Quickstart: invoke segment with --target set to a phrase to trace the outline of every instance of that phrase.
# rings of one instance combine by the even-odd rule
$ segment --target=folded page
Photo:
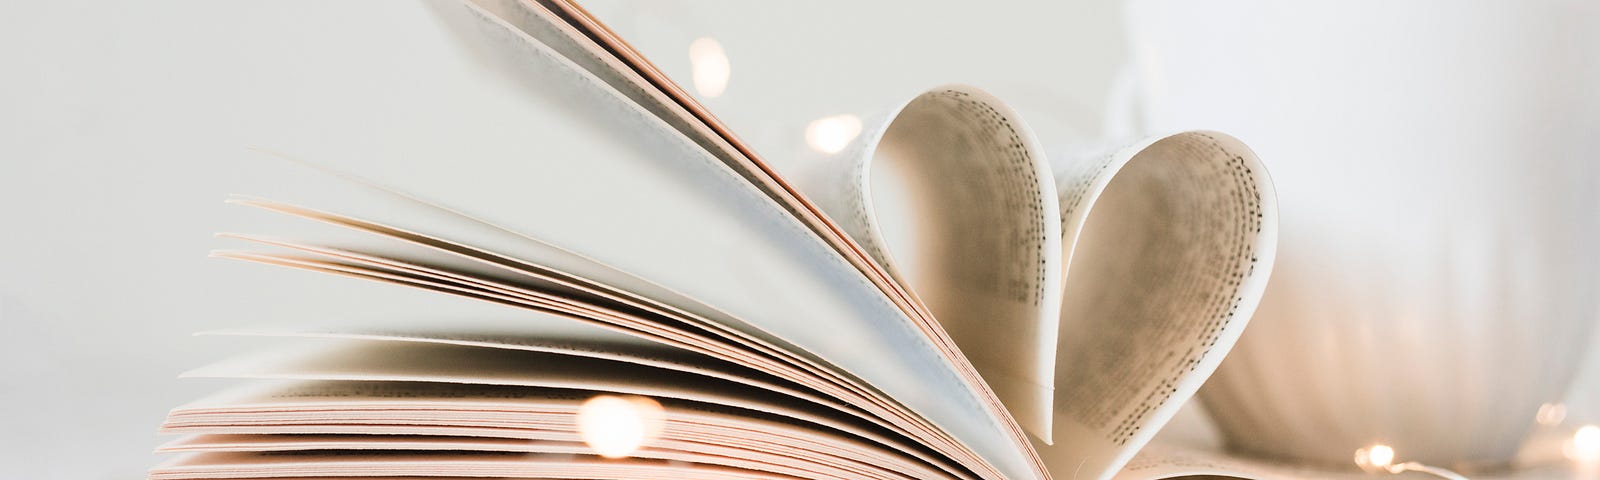
[[[1049,443],[1055,384],[1055,354],[1059,323],[1061,264],[1060,223],[1053,177],[1036,141],[1013,110],[989,94],[968,86],[944,86],[929,91],[876,117],[879,126],[859,137],[851,147],[812,168],[801,182],[809,195],[903,285],[928,306],[938,322],[1025,429]]]
[[[1064,240],[1069,260],[1061,318],[1063,333],[1057,358],[1056,446],[1039,446],[1054,476],[1108,479],[1135,454],[1205,381],[1237,339],[1259,301],[1276,254],[1277,212],[1271,182],[1255,155],[1237,139],[1213,132],[1187,132],[1151,138],[1103,158],[1085,160],[1060,177]]]

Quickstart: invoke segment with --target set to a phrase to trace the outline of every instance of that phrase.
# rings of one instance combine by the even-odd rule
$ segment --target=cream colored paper
[[[922,301],[1025,429],[1050,442],[1062,269],[1059,219],[1054,181],[1039,145],[1020,117],[997,98],[973,87],[954,85],[935,88],[868,121],[878,124],[843,152],[818,163],[804,178],[803,188],[893,276]]]
[[[1028,448],[1019,445],[1002,413],[988,403],[983,384],[970,381],[959,365],[966,360],[946,355],[924,329],[845,257],[745,178],[674,129],[580,67],[474,5],[440,3],[440,25],[418,25],[419,35],[435,35],[460,41],[461,55],[482,59],[487,70],[485,89],[505,91],[507,98],[498,117],[526,117],[525,124],[552,124],[551,130],[529,135],[527,148],[489,158],[465,156],[437,162],[406,165],[406,176],[378,168],[360,172],[367,178],[449,206],[516,233],[537,238],[673,290],[742,319],[762,319],[761,329],[814,355],[870,391],[883,403],[904,403],[906,423],[930,438],[947,435],[961,440],[945,452],[989,476],[1031,477]],[[883,356],[868,345],[892,345],[893,359]],[[432,194],[450,190],[449,199]],[[422,176],[429,182],[405,182]]]
[[[883,225],[906,221],[882,214],[881,202],[904,202],[898,214],[917,216],[912,223],[960,225],[962,216],[984,217],[1001,225],[1002,201],[939,203],[938,196],[965,199],[963,189],[994,190],[970,170],[1005,165],[1003,150],[982,155],[964,149],[908,147],[899,143],[952,135],[947,127],[913,110],[910,121],[893,115],[848,153],[810,172],[807,188],[881,263],[915,287],[926,286],[900,266],[944,268],[942,277],[971,278],[951,275],[949,264],[1013,263],[1053,269],[1037,285],[1061,285],[1033,312],[1051,313],[1035,331],[1059,332],[1059,344],[1035,342],[1038,336],[1009,337],[1020,329],[1005,327],[1005,309],[985,308],[969,311],[939,307],[940,301],[928,300],[936,315],[953,320],[955,337],[1025,425],[1050,424],[1053,435],[1039,435],[1036,445],[1055,476],[1105,479],[1116,473],[1205,381],[1238,337],[1259,300],[1276,253],[1276,202],[1268,175],[1255,155],[1238,140],[1216,132],[1185,132],[1151,138],[1107,155],[1068,162],[1053,186],[1029,187],[1059,199],[1060,226],[1044,230],[1059,233],[1061,254],[1026,263],[1027,255],[984,255],[947,248],[952,229],[921,227],[910,241],[887,241]],[[1047,395],[1021,396],[1016,385],[1035,385],[994,370],[984,370],[986,356],[1008,354],[1012,363],[1036,363],[1058,390],[1034,390]],[[965,305],[994,306],[981,300],[983,289],[949,289],[935,282],[935,292]],[[910,103],[917,105],[964,90],[937,90]],[[1050,400],[1044,413],[1035,412],[1026,400]],[[980,328],[963,330],[962,319],[979,319]],[[1024,214],[1010,220],[1011,229],[1028,223]],[[1027,169],[1011,169],[1021,186]],[[965,170],[952,170],[950,162],[966,162]],[[960,205],[989,215],[937,205]],[[884,131],[899,131],[883,144]],[[891,193],[873,192],[886,186],[899,190]],[[954,161],[939,156],[958,151]],[[1049,358],[1032,360],[1041,351]]]
[[[490,438],[569,443],[579,441],[575,416],[582,402],[597,392],[523,385],[456,384],[434,381],[413,382],[373,381],[311,380],[268,382],[220,393],[174,409],[163,425],[164,432],[235,436],[233,448],[163,447],[170,451],[255,451],[239,445],[273,442],[277,451],[314,449],[302,435],[385,436],[390,440],[425,436],[464,440]],[[645,443],[639,457],[656,458],[660,450],[749,458],[783,455],[797,460],[784,464],[819,471],[841,469],[878,476],[887,471],[902,471],[920,478],[943,477],[936,468],[884,445],[783,416],[762,415],[738,408],[698,402],[676,401],[663,397],[664,425],[658,437]],[[526,444],[520,449],[537,449],[540,445]],[[276,435],[271,440],[258,435]]]
[[[1056,445],[1039,447],[1055,477],[1109,479],[1140,450],[1212,373],[1245,327],[1263,291],[1275,257],[1277,236],[1276,201],[1268,175],[1254,154],[1238,140],[1216,132],[1185,132],[1151,138],[1099,159],[1087,159],[1061,175],[1063,226],[1068,253],[1057,383],[1070,389],[1057,397]]]

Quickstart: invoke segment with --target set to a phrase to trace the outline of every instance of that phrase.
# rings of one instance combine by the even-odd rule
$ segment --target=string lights
[[[1407,472],[1417,472],[1431,475],[1448,480],[1468,480],[1466,477],[1446,469],[1414,462],[1394,463],[1397,454],[1392,447],[1381,444],[1377,444],[1369,447],[1357,449],[1354,456],[1355,463],[1362,469],[1366,471],[1393,474],[1399,474]]]

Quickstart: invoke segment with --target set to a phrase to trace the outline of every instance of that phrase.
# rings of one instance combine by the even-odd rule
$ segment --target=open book
[[[1259,299],[1274,257],[1277,224],[1271,183],[1257,159],[1240,141],[1215,132],[1186,132],[1149,139],[1097,158],[1050,163],[1018,115],[995,98],[963,85],[934,89],[891,110],[852,149],[787,180],[622,40],[569,0],[441,0],[430,4],[440,29],[494,73],[514,79],[545,129],[525,134],[544,153],[488,172],[439,160],[404,180],[390,172],[348,172],[297,160],[272,162],[294,193],[254,192],[228,200],[256,213],[268,234],[222,234],[237,247],[214,255],[383,283],[480,302],[487,311],[471,318],[419,318],[367,326],[239,327],[208,334],[291,338],[282,346],[191,371],[186,376],[250,379],[243,386],[173,409],[161,430],[180,436],[159,450],[180,453],[150,472],[155,479],[364,477],[1028,479],[1145,476],[1146,469],[1123,468],[1210,374],[1240,334]]]

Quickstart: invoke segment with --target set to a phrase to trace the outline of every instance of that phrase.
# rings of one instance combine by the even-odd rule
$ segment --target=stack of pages
[[[161,431],[178,436],[159,450],[179,453],[151,471],[151,479],[388,477],[999,479],[1153,477],[1216,472],[1193,458],[1137,453],[1213,371],[1238,337],[1260,297],[1274,258],[1277,221],[1271,182],[1255,156],[1240,141],[1216,132],[1185,132],[1148,139],[1099,158],[1047,162],[1033,134],[1010,108],[977,88],[952,86],[930,90],[892,109],[850,149],[787,180],[615,34],[568,0],[440,0],[430,5],[436,24],[480,60],[515,78],[551,129],[526,132],[550,152],[501,172],[452,168],[446,158],[409,182],[381,172],[347,172],[288,157],[272,160],[296,195],[232,197],[271,234],[225,234],[216,256],[379,282],[482,303],[485,315],[471,318],[424,318],[365,326],[235,327],[208,334],[286,338],[279,346],[192,371],[186,376],[247,379],[241,386],[172,410]]]

